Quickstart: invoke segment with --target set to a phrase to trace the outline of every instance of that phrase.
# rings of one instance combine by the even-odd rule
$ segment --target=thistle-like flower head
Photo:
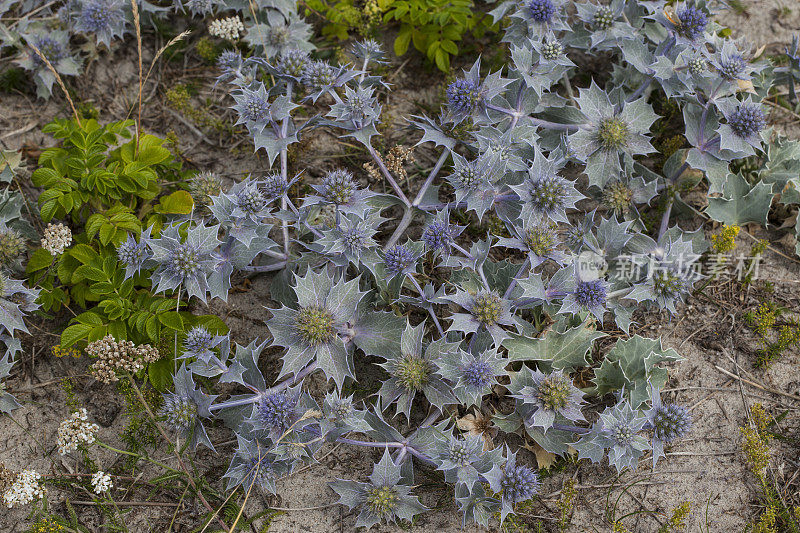
[[[598,140],[603,150],[610,151],[619,151],[627,145],[628,140],[630,133],[629,126],[621,116],[613,116],[601,120],[598,129]]]
[[[491,470],[484,475],[493,491],[500,494],[502,508],[501,513],[501,523],[508,514],[514,512],[514,507],[517,503],[531,499],[539,492],[540,484],[537,472],[532,468],[517,463],[516,454],[511,452],[506,445],[506,459],[505,464],[495,464]]]
[[[751,103],[742,103],[735,111],[728,116],[728,122],[734,134],[742,138],[748,138],[757,135],[766,126],[766,119],[763,111],[760,105]]]
[[[548,375],[524,366],[521,371],[512,375],[509,387],[513,397],[522,403],[517,408],[528,426],[542,428],[546,433],[557,419],[575,421],[584,420],[581,410],[583,393],[574,386],[569,376],[562,371],[554,371]]]
[[[420,355],[416,354],[404,354],[397,362],[396,368],[394,371],[394,376],[397,380],[400,386],[408,392],[413,393],[422,389],[429,380],[433,371],[432,365]]]
[[[311,59],[308,53],[304,50],[295,48],[296,49],[288,49],[282,52],[276,64],[276,69],[283,75],[299,81]]]
[[[267,394],[260,398],[254,407],[254,413],[253,418],[258,428],[268,431],[270,435],[279,436],[289,430],[297,417],[296,412],[298,404],[299,394],[299,389],[294,390],[284,390]]]
[[[7,270],[11,270],[17,268],[20,263],[22,257],[26,250],[26,242],[24,237],[14,229],[7,227],[3,224],[0,224],[0,268]]]
[[[676,14],[678,19],[677,29],[680,34],[693,41],[702,36],[708,23],[708,18],[705,12],[694,5],[687,5],[681,9],[678,9]]]
[[[541,23],[546,23],[551,21],[556,12],[556,7],[552,0],[531,0],[527,3],[527,7],[529,15],[534,22]]]
[[[195,296],[205,303],[209,287],[207,278],[216,262],[210,253],[216,249],[220,242],[217,238],[219,227],[198,225],[188,229],[185,240],[181,238],[177,226],[170,226],[162,230],[161,237],[157,239],[147,239],[152,254],[152,258],[158,265],[152,276],[156,292],[176,289],[180,286],[190,296]]]
[[[164,419],[166,425],[185,439],[191,439],[189,443],[192,449],[196,449],[198,444],[202,444],[213,450],[215,450],[201,422],[199,417],[210,417],[211,413],[209,408],[216,396],[208,395],[195,386],[191,372],[187,370],[186,365],[181,365],[173,377],[174,392],[164,394],[162,406],[159,411],[160,416]]]
[[[335,205],[341,205],[346,204],[352,200],[354,194],[357,189],[357,185],[353,176],[350,172],[342,169],[337,169],[327,173],[323,179],[321,185],[321,193],[324,198]]]
[[[411,271],[416,264],[417,260],[416,254],[406,245],[402,245],[398,244],[387,250],[384,255],[384,263],[386,272],[393,277],[403,273]]]
[[[333,84],[335,80],[335,69],[327,62],[319,60],[314,60],[306,63],[301,76],[301,82],[308,87],[317,90]]]
[[[109,46],[112,39],[122,36],[125,30],[126,22],[126,4],[121,0],[81,0],[74,28],[78,31],[96,35],[97,43],[102,43]]]
[[[598,30],[607,30],[611,28],[615,19],[614,11],[609,6],[600,6],[595,12],[593,18],[594,27]]]
[[[153,226],[149,226],[141,233],[138,243],[133,236],[129,234],[126,240],[120,244],[117,250],[117,255],[120,262],[125,265],[126,273],[126,278],[130,278],[140,271],[152,256],[148,243],[150,235]]]
[[[653,426],[654,436],[652,437],[665,443],[669,443],[687,434],[691,428],[691,416],[688,410],[684,407],[673,404],[667,404],[655,408],[650,418]]]
[[[331,312],[324,308],[316,306],[309,306],[300,309],[297,315],[296,322],[296,327],[299,334],[303,340],[311,346],[315,346],[330,342],[336,334],[334,318]]]
[[[489,326],[496,324],[500,320],[503,313],[503,306],[500,296],[492,292],[482,291],[474,296],[471,307],[469,310],[476,319],[483,324]]]
[[[328,484],[332,489],[339,494],[340,498],[339,502],[351,509],[359,508],[360,512],[356,521],[356,528],[363,527],[367,529],[378,523],[384,522],[394,522],[398,519],[412,520],[413,516],[426,510],[416,497],[410,494],[411,487],[406,484],[401,475],[400,466],[394,463],[387,449],[380,462],[376,464],[368,483],[343,480],[337,480]]]
[[[580,279],[575,290],[575,299],[580,306],[587,309],[591,309],[604,306],[606,302],[606,295],[607,293],[605,281],[599,279],[586,281]]]
[[[446,94],[449,107],[452,113],[456,115],[469,115],[475,110],[477,106],[483,102],[484,96],[479,85],[476,81],[471,79],[462,78],[454,81],[447,88]]]

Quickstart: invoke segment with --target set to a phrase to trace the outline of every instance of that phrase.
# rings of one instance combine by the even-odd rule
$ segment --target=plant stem
[[[256,402],[262,397],[285,389],[301,381],[307,376],[317,370],[318,366],[316,361],[311,362],[294,376],[268,389],[262,393],[254,394],[253,396],[236,400],[231,400],[212,405],[208,408],[211,412],[227,408],[249,405]]]
[[[368,150],[374,161],[375,161],[384,177],[389,183],[395,192],[407,208],[411,206],[411,203],[390,173],[379,155],[371,145],[367,145]]]
[[[165,431],[158,422],[148,403],[145,399],[140,389],[129,372],[124,372],[131,386],[134,390],[140,402],[145,409],[152,422],[166,442],[171,445],[172,443]],[[173,448],[172,451],[175,456],[182,471],[187,477],[189,483],[197,495],[203,505],[209,512],[214,513],[214,510],[203,495],[187,468],[180,454],[176,448]],[[226,530],[230,529],[221,518],[217,516],[216,519],[219,525]]]
[[[255,273],[266,272],[274,271],[283,269],[287,263],[286,261],[281,261],[265,265],[246,266],[238,269],[243,272],[251,272]]]

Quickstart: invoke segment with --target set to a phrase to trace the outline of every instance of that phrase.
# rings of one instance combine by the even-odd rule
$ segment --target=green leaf
[[[155,362],[149,364],[147,369],[149,381],[154,388],[162,392],[166,391],[171,387],[172,381],[172,373],[174,365],[172,359],[168,357],[165,357]]]
[[[30,274],[50,267],[53,262],[53,256],[46,250],[39,248],[34,251],[31,255],[26,267],[26,273]]]
[[[178,190],[169,195],[162,197],[159,203],[154,208],[155,212],[162,214],[190,214],[194,206],[194,203],[190,193],[184,190]]]
[[[723,197],[711,197],[706,212],[712,219],[731,225],[740,225],[750,222],[756,222],[762,225],[766,225],[767,217],[774,194],[772,183],[759,182],[751,188],[747,182],[740,174],[729,176],[723,188]]]
[[[85,339],[93,329],[93,326],[84,324],[74,324],[68,327],[61,333],[61,344],[62,348],[69,348],[79,341]]]
[[[157,315],[159,322],[166,327],[176,331],[184,331],[183,322],[180,313],[173,311],[168,311]]]
[[[395,40],[394,45],[394,49],[395,55],[400,56],[404,55],[407,51],[409,47],[411,40],[412,30],[412,26],[404,25],[398,34]]]
[[[594,341],[606,335],[587,326],[587,321],[580,326],[569,329],[563,332],[551,330],[538,338],[531,338],[513,333],[511,338],[505,339],[502,344],[508,349],[508,356],[510,361],[535,361],[548,362],[555,369],[562,369],[570,371],[580,367],[586,366],[588,354],[592,348]]]

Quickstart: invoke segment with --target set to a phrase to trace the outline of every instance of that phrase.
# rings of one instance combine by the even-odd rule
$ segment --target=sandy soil
[[[644,509],[666,514],[686,499],[694,503],[687,532],[740,531],[753,518],[756,492],[753,477],[745,468],[739,444],[747,406],[760,401],[773,413],[789,412],[780,425],[791,434],[798,435],[800,401],[761,390],[731,377],[727,372],[790,395],[800,395],[799,353],[789,353],[765,371],[752,369],[756,340],[742,324],[741,315],[706,299],[693,299],[674,320],[649,314],[640,316],[640,334],[663,337],[664,344],[679,351],[687,360],[673,366],[667,391],[670,399],[691,406],[696,426],[690,438],[678,443],[654,471],[646,460],[620,479],[606,465],[570,464],[543,481],[542,496],[530,512],[544,518],[545,531],[551,528],[561,485],[568,476],[576,477],[579,490],[570,531],[610,531],[605,516],[608,502],[618,501],[616,517]],[[23,357],[8,385],[24,405],[11,419],[0,418],[0,462],[10,469],[34,468],[41,472],[74,471],[76,463],[62,460],[54,449],[58,423],[67,416],[66,397],[58,381],[65,376],[74,376],[76,398],[101,426],[100,439],[117,445],[125,423],[122,400],[113,386],[103,386],[87,377],[88,360],[56,359],[48,353],[67,316],[35,327]],[[323,452],[321,461],[278,483],[278,496],[251,500],[246,510],[249,517],[267,507],[287,509],[272,518],[269,532],[353,532],[356,516],[334,503],[336,496],[325,483],[335,477],[365,479],[380,452],[340,446]],[[144,93],[151,93],[143,118],[148,130],[161,135],[176,131],[188,167],[219,172],[229,178],[237,178],[249,171],[266,169],[265,163],[242,147],[232,153],[211,136],[197,134],[164,106],[163,90],[155,81],[169,77],[177,70],[161,63]],[[119,50],[89,66],[89,74],[78,81],[80,98],[100,109],[107,118],[125,118],[135,97],[136,73],[130,50]],[[5,97],[0,105],[0,137],[9,149],[25,148],[31,158],[54,141],[37,131],[54,116],[65,116],[65,104],[60,98],[44,103],[20,95]],[[779,17],[775,16],[788,1],[746,2],[746,14],[724,14],[722,21],[758,45],[781,49],[800,28],[800,6]],[[209,311],[225,318],[234,340],[242,343],[268,335],[263,323],[270,278],[262,275],[246,285],[241,278],[228,303],[213,302]],[[413,59],[391,80],[398,88],[386,109],[395,121],[389,133],[395,143],[404,138],[401,117],[436,100],[440,87],[419,74],[427,72]],[[424,503],[435,510],[422,516],[410,530],[452,532],[461,530],[450,489],[419,468],[420,493]],[[775,244],[765,257],[761,275],[775,284],[776,293],[787,307],[800,308],[800,266],[787,243]],[[318,172],[354,158],[331,136],[316,136],[296,162],[297,168],[312,167]],[[208,482],[217,486],[233,448],[228,431],[218,427],[210,432],[219,454],[201,451],[195,464],[208,469]],[[166,532],[174,507],[130,507],[125,521],[132,532]],[[638,514],[623,521],[632,532],[657,531],[665,515]],[[795,455],[777,445],[773,471],[787,479],[796,471]],[[193,502],[179,512],[173,531],[192,531],[203,509]],[[0,531],[24,531],[28,525],[24,509],[0,513]],[[103,532],[103,518],[94,507],[75,504],[84,526]],[[100,469],[112,468],[115,456],[96,447],[91,452]],[[729,294],[724,286],[715,288],[721,297],[739,298],[741,310],[752,304],[755,294]],[[276,377],[280,362],[272,351],[261,362],[267,377]],[[53,488],[50,499],[55,510],[64,512],[63,493]],[[418,164],[429,167],[434,159],[424,149],[416,152]],[[775,117],[791,135],[800,134],[786,117]],[[755,235],[777,241],[781,234],[754,229]],[[309,382],[312,393],[322,395],[324,386],[319,379]],[[740,236],[740,249],[746,254],[752,241]],[[173,503],[181,497],[179,492],[170,500],[156,494],[154,501]],[[148,466],[138,473],[145,479],[157,474]],[[401,531],[400,527],[373,528],[377,532]],[[159,460],[170,461],[166,450],[156,454]],[[135,500],[145,500],[148,494],[139,492]]]

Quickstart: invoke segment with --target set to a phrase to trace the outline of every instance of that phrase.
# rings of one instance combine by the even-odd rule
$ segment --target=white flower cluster
[[[92,477],[91,481],[94,491],[98,494],[102,494],[109,490],[113,485],[110,475],[101,471],[97,471]]]
[[[238,16],[234,17],[229,17],[212,21],[209,27],[209,33],[213,36],[232,41],[239,40],[240,34],[244,32],[244,27]]]
[[[99,429],[98,424],[88,423],[87,410],[82,408],[74,413],[67,419],[61,422],[58,429],[58,437],[57,442],[59,453],[65,455],[77,449],[80,444],[92,444],[95,440],[96,433]]]
[[[41,475],[33,470],[22,470],[16,477],[11,485],[3,494],[3,502],[9,508],[17,506],[26,505],[37,499],[44,498],[47,492],[45,487],[40,484]]]
[[[160,356],[157,349],[148,344],[138,346],[127,340],[116,341],[110,334],[102,339],[89,343],[85,350],[88,355],[98,360],[91,367],[92,374],[99,380],[105,383],[117,382],[116,369],[134,373],[143,368],[145,363],[150,363],[158,360]]]
[[[50,223],[44,231],[44,235],[41,241],[41,247],[55,256],[61,255],[64,251],[72,242],[72,235],[71,231],[68,227],[61,223],[56,224]]]

